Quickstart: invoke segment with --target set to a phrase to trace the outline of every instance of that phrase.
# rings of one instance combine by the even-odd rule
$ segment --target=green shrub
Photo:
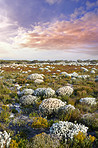
[[[94,114],[88,114],[84,117],[81,118],[81,122],[87,126],[92,130],[98,130],[98,114],[96,113]]]
[[[85,136],[82,132],[79,132],[78,134],[74,136],[72,147],[73,148],[77,147],[80,148],[92,148],[92,145],[95,140],[95,137],[90,135],[89,136]]]
[[[54,138],[54,139],[50,137],[51,136],[46,134],[46,133],[42,133],[37,135],[32,139],[32,147],[35,148],[58,148],[60,144],[58,140]]]
[[[7,122],[9,121],[10,112],[9,111],[9,107],[5,106],[2,106],[3,111],[2,109],[0,116],[0,121]]]
[[[54,124],[52,123],[58,123],[60,121],[56,119],[56,120],[51,119],[51,120],[48,121],[48,127],[50,127]]]
[[[20,139],[20,141],[18,143],[16,140],[12,140],[10,144],[10,148],[27,148],[27,143],[28,141],[24,139]]]
[[[69,111],[66,113],[64,112],[66,111],[61,110],[58,115],[59,120],[64,121],[70,121],[74,122],[75,121],[79,122],[80,120],[81,115],[79,110],[77,109]]]

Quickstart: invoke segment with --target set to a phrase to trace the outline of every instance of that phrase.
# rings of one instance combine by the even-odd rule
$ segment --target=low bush
[[[92,148],[93,142],[95,141],[95,137],[90,135],[89,136],[85,136],[82,132],[79,132],[78,134],[74,136],[72,147],[73,148],[77,147],[80,148]]]
[[[39,117],[35,117],[33,120],[33,122],[31,126],[33,128],[47,128],[48,126],[48,122],[45,118]]]
[[[2,109],[0,116],[0,121],[7,122],[9,121],[10,112],[9,111],[9,107],[5,106],[2,106],[3,111]]]
[[[10,144],[10,147],[8,148],[27,148],[27,144],[28,140],[23,139],[19,139],[21,140],[17,142],[17,140],[12,140]]]
[[[81,117],[80,111],[77,109],[73,110],[71,110],[65,113],[65,111],[63,110],[59,111],[58,116],[59,120],[66,121],[70,121],[74,122],[75,121],[79,122]]]
[[[32,148],[58,148],[60,145],[59,140],[55,138],[54,139],[50,137],[51,136],[46,134],[46,133],[42,133],[37,135],[32,139]]]

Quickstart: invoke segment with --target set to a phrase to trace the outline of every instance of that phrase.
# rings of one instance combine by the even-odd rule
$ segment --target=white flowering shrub
[[[65,76],[66,77],[71,77],[71,74],[66,73]]]
[[[95,71],[93,70],[92,69],[90,73],[92,74],[95,74]]]
[[[89,75],[78,75],[78,78],[86,79],[90,77]]]
[[[33,105],[40,99],[35,96],[30,95],[26,95],[20,98],[20,103],[23,105]]]
[[[27,77],[27,78],[31,80],[42,79],[43,80],[44,79],[44,75],[42,74],[35,73],[30,75]]]
[[[37,79],[33,82],[39,84],[45,82],[41,79]]]
[[[34,91],[33,89],[24,89],[23,91],[19,93],[20,96],[25,95],[31,95],[35,92]]]
[[[38,88],[34,91],[34,95],[37,96],[43,96],[44,94],[44,92],[45,88]]]
[[[63,110],[66,112],[74,110],[75,108],[73,105],[69,104],[63,107],[65,108]]]
[[[91,69],[96,71],[98,69],[95,68],[93,68]]]
[[[34,91],[34,95],[37,96],[42,96],[51,97],[55,95],[55,91],[53,89],[49,88],[38,88]]]
[[[57,72],[60,72],[60,70],[57,70]]]
[[[39,70],[44,71],[44,68],[39,68]]]
[[[87,104],[90,105],[95,105],[96,103],[96,98],[91,98],[87,97],[85,98],[81,98],[80,100],[81,104],[82,102]]]
[[[69,73],[65,72],[61,72],[60,75],[64,75],[63,76]]]
[[[72,77],[71,80],[76,80],[76,78],[74,77]]]
[[[10,132],[9,135],[6,131],[2,132],[0,130],[0,148],[6,148],[4,147],[8,148],[10,144],[11,140],[10,136]]]
[[[73,88],[69,86],[65,86],[60,88],[56,91],[56,94],[59,96],[67,96],[65,95],[70,96],[73,92]]]
[[[74,71],[71,75],[71,77],[78,77],[78,74],[75,72]]]
[[[49,115],[54,113],[58,113],[59,110],[63,108],[66,104],[66,102],[62,102],[60,99],[54,98],[50,98],[48,99],[44,99],[40,105],[39,108],[40,112],[44,115]]]
[[[56,76],[54,75],[52,75],[52,78],[56,78]]]
[[[84,67],[81,67],[81,68],[84,72],[88,72],[88,69]]]
[[[77,135],[79,132],[80,131],[84,133],[85,135],[87,133],[88,127],[85,126],[80,124],[75,124],[71,122],[65,121],[67,122],[63,121],[59,121],[59,123],[54,123],[50,129],[50,134],[57,136],[60,140],[63,139],[65,139],[66,142],[68,139],[73,139],[74,135]]]
[[[44,95],[47,97],[51,97],[55,95],[55,91],[54,90],[50,88],[46,88],[44,91]]]

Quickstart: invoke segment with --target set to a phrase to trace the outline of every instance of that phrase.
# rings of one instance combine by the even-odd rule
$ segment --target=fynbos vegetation
[[[97,61],[84,61],[78,60],[77,62],[73,61],[24,61],[0,61],[0,124],[0,148],[76,148],[98,148],[98,66]]]

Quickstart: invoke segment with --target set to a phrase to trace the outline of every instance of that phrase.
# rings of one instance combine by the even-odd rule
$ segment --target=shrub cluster
[[[56,115],[54,114],[58,113],[58,111],[66,105],[66,102],[62,102],[60,99],[54,98],[50,98],[48,99],[44,99],[41,104],[40,103],[39,109],[42,114],[42,115],[47,116],[52,114]]]

